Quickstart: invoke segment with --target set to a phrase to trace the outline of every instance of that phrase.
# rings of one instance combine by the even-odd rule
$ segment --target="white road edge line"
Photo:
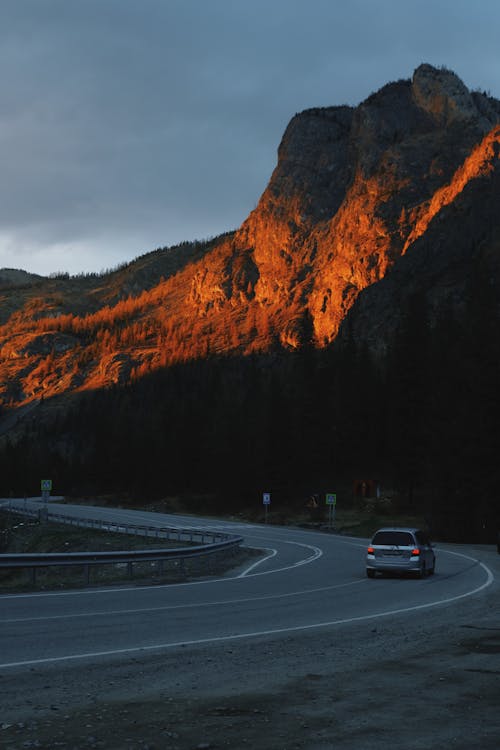
[[[0,625],[27,622],[35,622],[55,620],[81,619],[88,617],[92,618],[100,616],[119,615],[129,615],[186,609],[230,605],[269,600],[281,599],[334,590],[360,584],[366,582],[366,578],[334,585],[289,592],[281,594],[268,594],[236,599],[221,600],[162,606],[130,609],[92,611],[77,613],[6,619],[0,621]]]
[[[486,565],[469,556],[454,552],[455,554],[478,563],[486,573],[487,578],[485,583],[469,592],[434,602],[372,614],[300,626],[273,629],[184,641],[174,642],[129,648],[45,658],[0,664],[0,669],[73,661],[90,658],[114,656],[123,654],[142,653],[164,650],[175,647],[200,645],[247,639],[263,636],[306,631],[337,625],[353,623],[426,609],[460,600],[476,594],[490,586],[494,580],[494,575]]]

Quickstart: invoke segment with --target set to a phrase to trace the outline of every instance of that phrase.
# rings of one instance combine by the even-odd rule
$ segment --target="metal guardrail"
[[[12,506],[8,505],[2,507],[7,511],[39,519],[42,513],[47,521],[85,528],[93,528],[101,530],[124,534],[165,539],[169,540],[194,542],[198,538],[202,545],[207,540],[211,540],[210,544],[240,537],[213,530],[195,529],[185,529],[177,527],[165,527],[118,522],[104,519],[86,518],[77,517],[53,512],[47,504],[41,504],[40,508]]]
[[[32,583],[36,582],[36,569],[55,566],[83,566],[86,582],[90,582],[90,566],[127,563],[129,577],[133,577],[133,564],[139,562],[158,562],[159,573],[163,574],[163,564],[165,560],[180,560],[183,568],[184,560],[188,558],[210,556],[222,552],[234,553],[244,541],[242,537],[213,531],[127,524],[123,524],[103,519],[92,519],[78,518],[57,513],[52,513],[45,505],[40,508],[3,507],[10,512],[29,517],[39,517],[41,512],[46,514],[46,520],[76,526],[134,535],[150,538],[193,542],[196,537],[201,538],[201,544],[188,547],[92,552],[30,553],[0,554],[0,568],[31,568]],[[210,543],[203,543],[210,538]]]

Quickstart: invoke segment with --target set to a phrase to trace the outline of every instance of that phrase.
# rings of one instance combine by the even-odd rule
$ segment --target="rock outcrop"
[[[305,304],[312,314],[316,339],[320,345],[335,338],[340,325],[360,292],[384,278],[444,206],[451,204],[468,183],[491,171],[497,162],[498,130],[494,127],[500,118],[500,103],[484,94],[471,94],[454,73],[423,65],[416,70],[412,80],[389,84],[353,110],[345,107],[309,110],[293,118],[280,144],[278,165],[259,203],[235,237],[235,243],[253,253],[260,275],[255,290],[256,300],[263,304],[298,307]]]

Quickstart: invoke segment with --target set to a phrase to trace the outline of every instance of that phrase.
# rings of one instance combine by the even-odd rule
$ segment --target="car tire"
[[[427,573],[427,571],[425,563],[423,563],[421,567],[419,572],[418,577],[422,579],[426,577]]]
[[[375,571],[371,569],[367,569],[366,572],[367,577],[370,578],[375,578]]]

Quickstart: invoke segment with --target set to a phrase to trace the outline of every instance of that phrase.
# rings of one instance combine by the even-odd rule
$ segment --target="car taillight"
[[[418,556],[420,555],[420,551],[419,548],[414,548],[411,553],[412,556]]]
[[[374,548],[370,546],[369,548],[368,546],[367,553],[370,554],[374,554]]]

